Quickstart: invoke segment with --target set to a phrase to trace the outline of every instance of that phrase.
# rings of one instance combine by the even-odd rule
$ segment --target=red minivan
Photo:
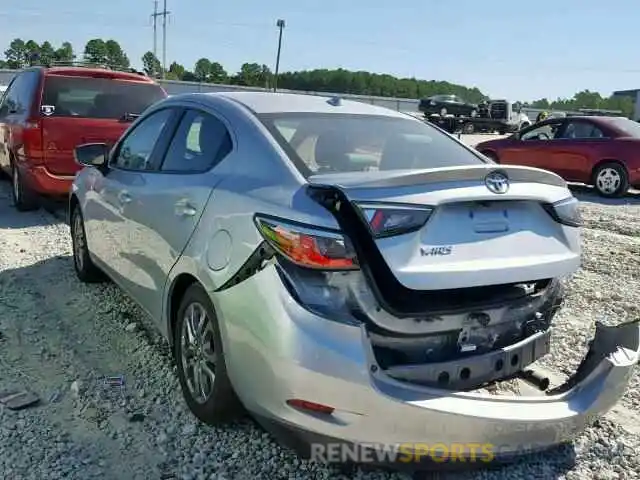
[[[96,142],[114,144],[133,120],[152,104],[166,97],[166,93],[158,83],[141,73],[122,72],[104,68],[60,67],[33,67],[17,73],[4,93],[0,102],[0,169],[11,176],[14,203],[17,209],[23,211],[37,208],[40,195],[58,197],[67,195],[76,172],[81,168],[74,158],[74,148],[79,144]]]

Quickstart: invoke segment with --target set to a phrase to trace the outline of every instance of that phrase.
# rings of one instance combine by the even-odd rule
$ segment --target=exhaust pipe
[[[543,370],[539,368],[533,367],[528,367],[519,373],[519,377],[526,382],[542,391],[546,391],[550,387],[551,381],[548,374]]]

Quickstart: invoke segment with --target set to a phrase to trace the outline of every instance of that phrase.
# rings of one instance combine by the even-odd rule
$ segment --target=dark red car
[[[640,124],[622,117],[578,116],[576,117],[554,118],[530,126],[508,137],[479,143],[474,147],[480,152],[498,163],[535,167],[551,171],[563,177],[566,181],[593,185],[601,196],[616,197],[624,195],[630,187],[640,189]]]
[[[105,68],[67,67],[34,67],[22,71],[15,76],[4,93],[0,102],[0,169],[12,177],[14,204],[20,210],[37,209],[39,196],[67,196],[76,172],[81,168],[74,158],[74,149],[79,144],[96,142],[114,144],[134,119],[148,107],[168,95],[158,83],[142,74],[116,71]]]

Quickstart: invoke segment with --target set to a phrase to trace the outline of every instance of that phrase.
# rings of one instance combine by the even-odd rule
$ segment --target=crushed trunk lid
[[[412,290],[442,290],[540,280],[572,274],[580,265],[580,248],[578,232],[555,221],[545,207],[571,196],[563,179],[550,172],[533,168],[512,166],[479,165],[416,171],[389,171],[318,175],[309,178],[309,190],[312,196],[332,211],[343,229],[359,247],[360,251],[376,271],[384,269],[374,263],[381,260],[389,269],[380,275],[391,274],[404,288]],[[373,204],[427,207],[433,210],[422,228],[403,234],[374,239],[363,218],[363,208]],[[508,177],[508,191],[501,194],[492,193],[486,185],[486,176],[494,171]]]

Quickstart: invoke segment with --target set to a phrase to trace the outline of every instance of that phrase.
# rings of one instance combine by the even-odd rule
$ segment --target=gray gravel
[[[356,472],[347,478],[326,467],[297,459],[249,421],[231,427],[215,429],[197,424],[183,403],[165,342],[158,336],[141,311],[112,285],[87,286],[78,282],[73,274],[68,227],[43,211],[19,215],[10,205],[7,183],[0,183],[0,389],[29,387],[42,398],[42,405],[17,412],[0,407],[0,478],[5,479],[186,479],[313,479],[346,478],[376,479],[409,477],[385,472]],[[568,302],[558,319],[553,352],[544,364],[562,374],[578,364],[597,318],[615,322],[638,316],[640,281],[640,196],[602,205],[597,198],[582,193],[583,209],[587,224],[584,234],[584,266],[570,283]],[[640,406],[639,377],[636,372],[632,388],[615,411],[586,431],[569,447],[499,470],[442,475],[442,478],[506,478],[627,479],[640,478],[640,430],[637,415]],[[125,375],[125,389],[104,386],[104,376]]]

